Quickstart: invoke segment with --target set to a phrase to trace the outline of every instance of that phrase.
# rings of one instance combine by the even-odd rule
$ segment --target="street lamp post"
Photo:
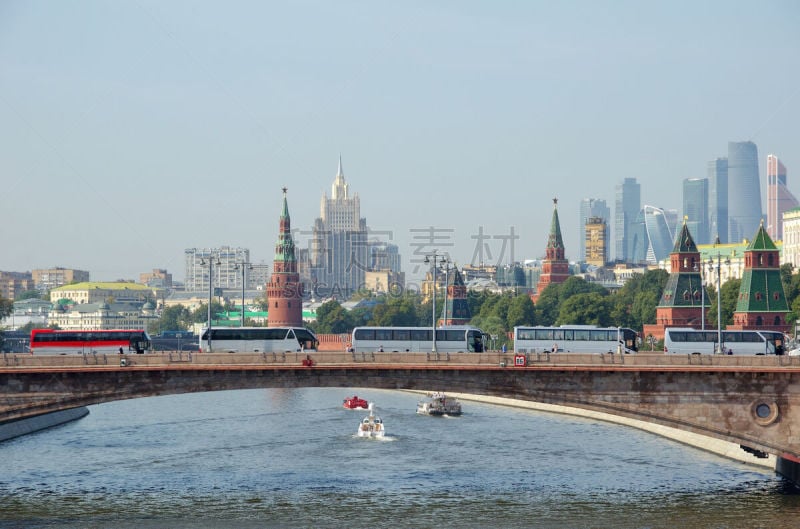
[[[448,300],[449,280],[450,260],[443,257],[444,266],[445,274],[445,289],[444,314],[443,321],[445,325],[447,325],[448,317]]]
[[[701,280],[700,287],[701,285],[701,330],[705,330],[705,321],[706,317],[705,308],[705,300],[704,293],[705,289],[704,282],[704,266],[700,265],[700,266],[695,265],[694,268],[695,271],[699,271]]]
[[[432,254],[425,256],[424,262],[432,264],[432,352],[437,352],[436,343],[436,272],[439,261],[444,262],[445,257],[441,256],[437,257],[437,250],[434,250]]]
[[[712,257],[708,259],[707,264],[712,271],[716,268],[716,279],[717,301],[717,332],[718,336],[717,349],[720,354],[723,354],[722,344],[721,321],[721,263],[721,256],[718,252],[717,257],[716,266]],[[725,263],[726,265],[730,264],[730,261],[726,259]]]
[[[244,327],[245,319],[245,295],[246,273],[247,270],[252,270],[253,268],[252,264],[248,262],[242,262],[235,265],[235,269],[239,270],[240,268],[242,275],[242,309],[240,321],[240,327]]]
[[[201,265],[208,265],[209,269],[209,291],[208,296],[207,319],[207,341],[208,351],[211,352],[211,344],[212,340],[211,336],[212,314],[212,310],[211,306],[213,297],[213,252],[209,254],[208,262],[206,263],[205,259],[201,259]],[[221,265],[218,259],[216,265]]]

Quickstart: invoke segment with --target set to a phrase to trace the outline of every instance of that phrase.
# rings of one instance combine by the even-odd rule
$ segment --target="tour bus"
[[[700,330],[689,328],[665,328],[664,351],[668,353],[685,354],[697,353],[702,354],[764,355],[783,355],[785,347],[785,335],[781,332],[776,331],[756,330],[731,331],[721,330],[722,348],[718,347],[719,333],[715,330]]]
[[[230,353],[245,352],[288,352],[315,351],[318,346],[318,340],[315,334],[308,329],[301,327],[211,327],[211,329],[204,329],[200,336],[199,344],[201,352],[226,352]]]
[[[355,327],[351,336],[351,351],[356,352],[433,352],[433,331],[431,327]],[[485,352],[486,336],[480,329],[470,326],[443,326],[436,329],[436,352]]]
[[[548,327],[540,326],[526,327],[520,326],[514,327],[514,353],[554,352],[567,353],[611,353],[622,352],[627,354],[636,353],[638,349],[637,336],[636,332],[630,328],[612,327],[600,327],[588,325],[564,325],[555,327]]]
[[[133,352],[141,354],[151,350],[151,340],[148,334],[143,330],[70,330],[32,329],[30,339],[30,354],[56,354],[63,355],[67,354],[104,353],[124,353]]]

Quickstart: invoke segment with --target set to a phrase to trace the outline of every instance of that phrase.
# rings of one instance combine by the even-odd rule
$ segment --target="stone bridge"
[[[672,427],[739,444],[749,450],[777,455],[779,463],[791,466],[800,462],[800,357],[676,355],[654,354],[532,354],[517,358],[511,353],[376,353],[314,352],[314,367],[303,366],[305,355],[289,353],[192,354],[187,352],[139,355],[57,356],[4,355],[0,360],[0,423],[115,400],[181,393],[238,389],[304,387],[376,388],[406,390],[435,390],[493,396],[576,407]],[[794,467],[777,470],[793,479]]]

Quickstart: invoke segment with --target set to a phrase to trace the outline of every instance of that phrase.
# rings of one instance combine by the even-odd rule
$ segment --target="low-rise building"
[[[149,302],[144,304],[130,303],[111,303],[100,302],[70,305],[62,304],[56,305],[49,315],[48,322],[51,326],[55,325],[64,330],[105,330],[114,329],[129,330],[142,329],[147,330],[152,323],[158,320],[153,304]]]
[[[62,299],[67,299],[79,304],[110,302],[129,303],[137,303],[141,304],[157,298],[157,292],[151,287],[130,282],[84,282],[51,289],[50,294],[50,301],[55,303]]]

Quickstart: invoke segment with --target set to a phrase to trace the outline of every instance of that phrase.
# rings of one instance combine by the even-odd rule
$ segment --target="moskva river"
[[[573,417],[464,401],[464,414],[454,419],[415,415],[417,395],[375,389],[320,389],[252,390],[180,395],[115,402],[91,407],[90,415],[78,421],[0,444],[0,528],[194,528],[261,527],[422,528],[456,527],[607,528],[800,528],[800,494],[771,471],[738,463],[631,428]],[[365,412],[342,409],[342,399],[355,394],[374,402],[389,435],[383,441],[358,438],[354,435]]]

